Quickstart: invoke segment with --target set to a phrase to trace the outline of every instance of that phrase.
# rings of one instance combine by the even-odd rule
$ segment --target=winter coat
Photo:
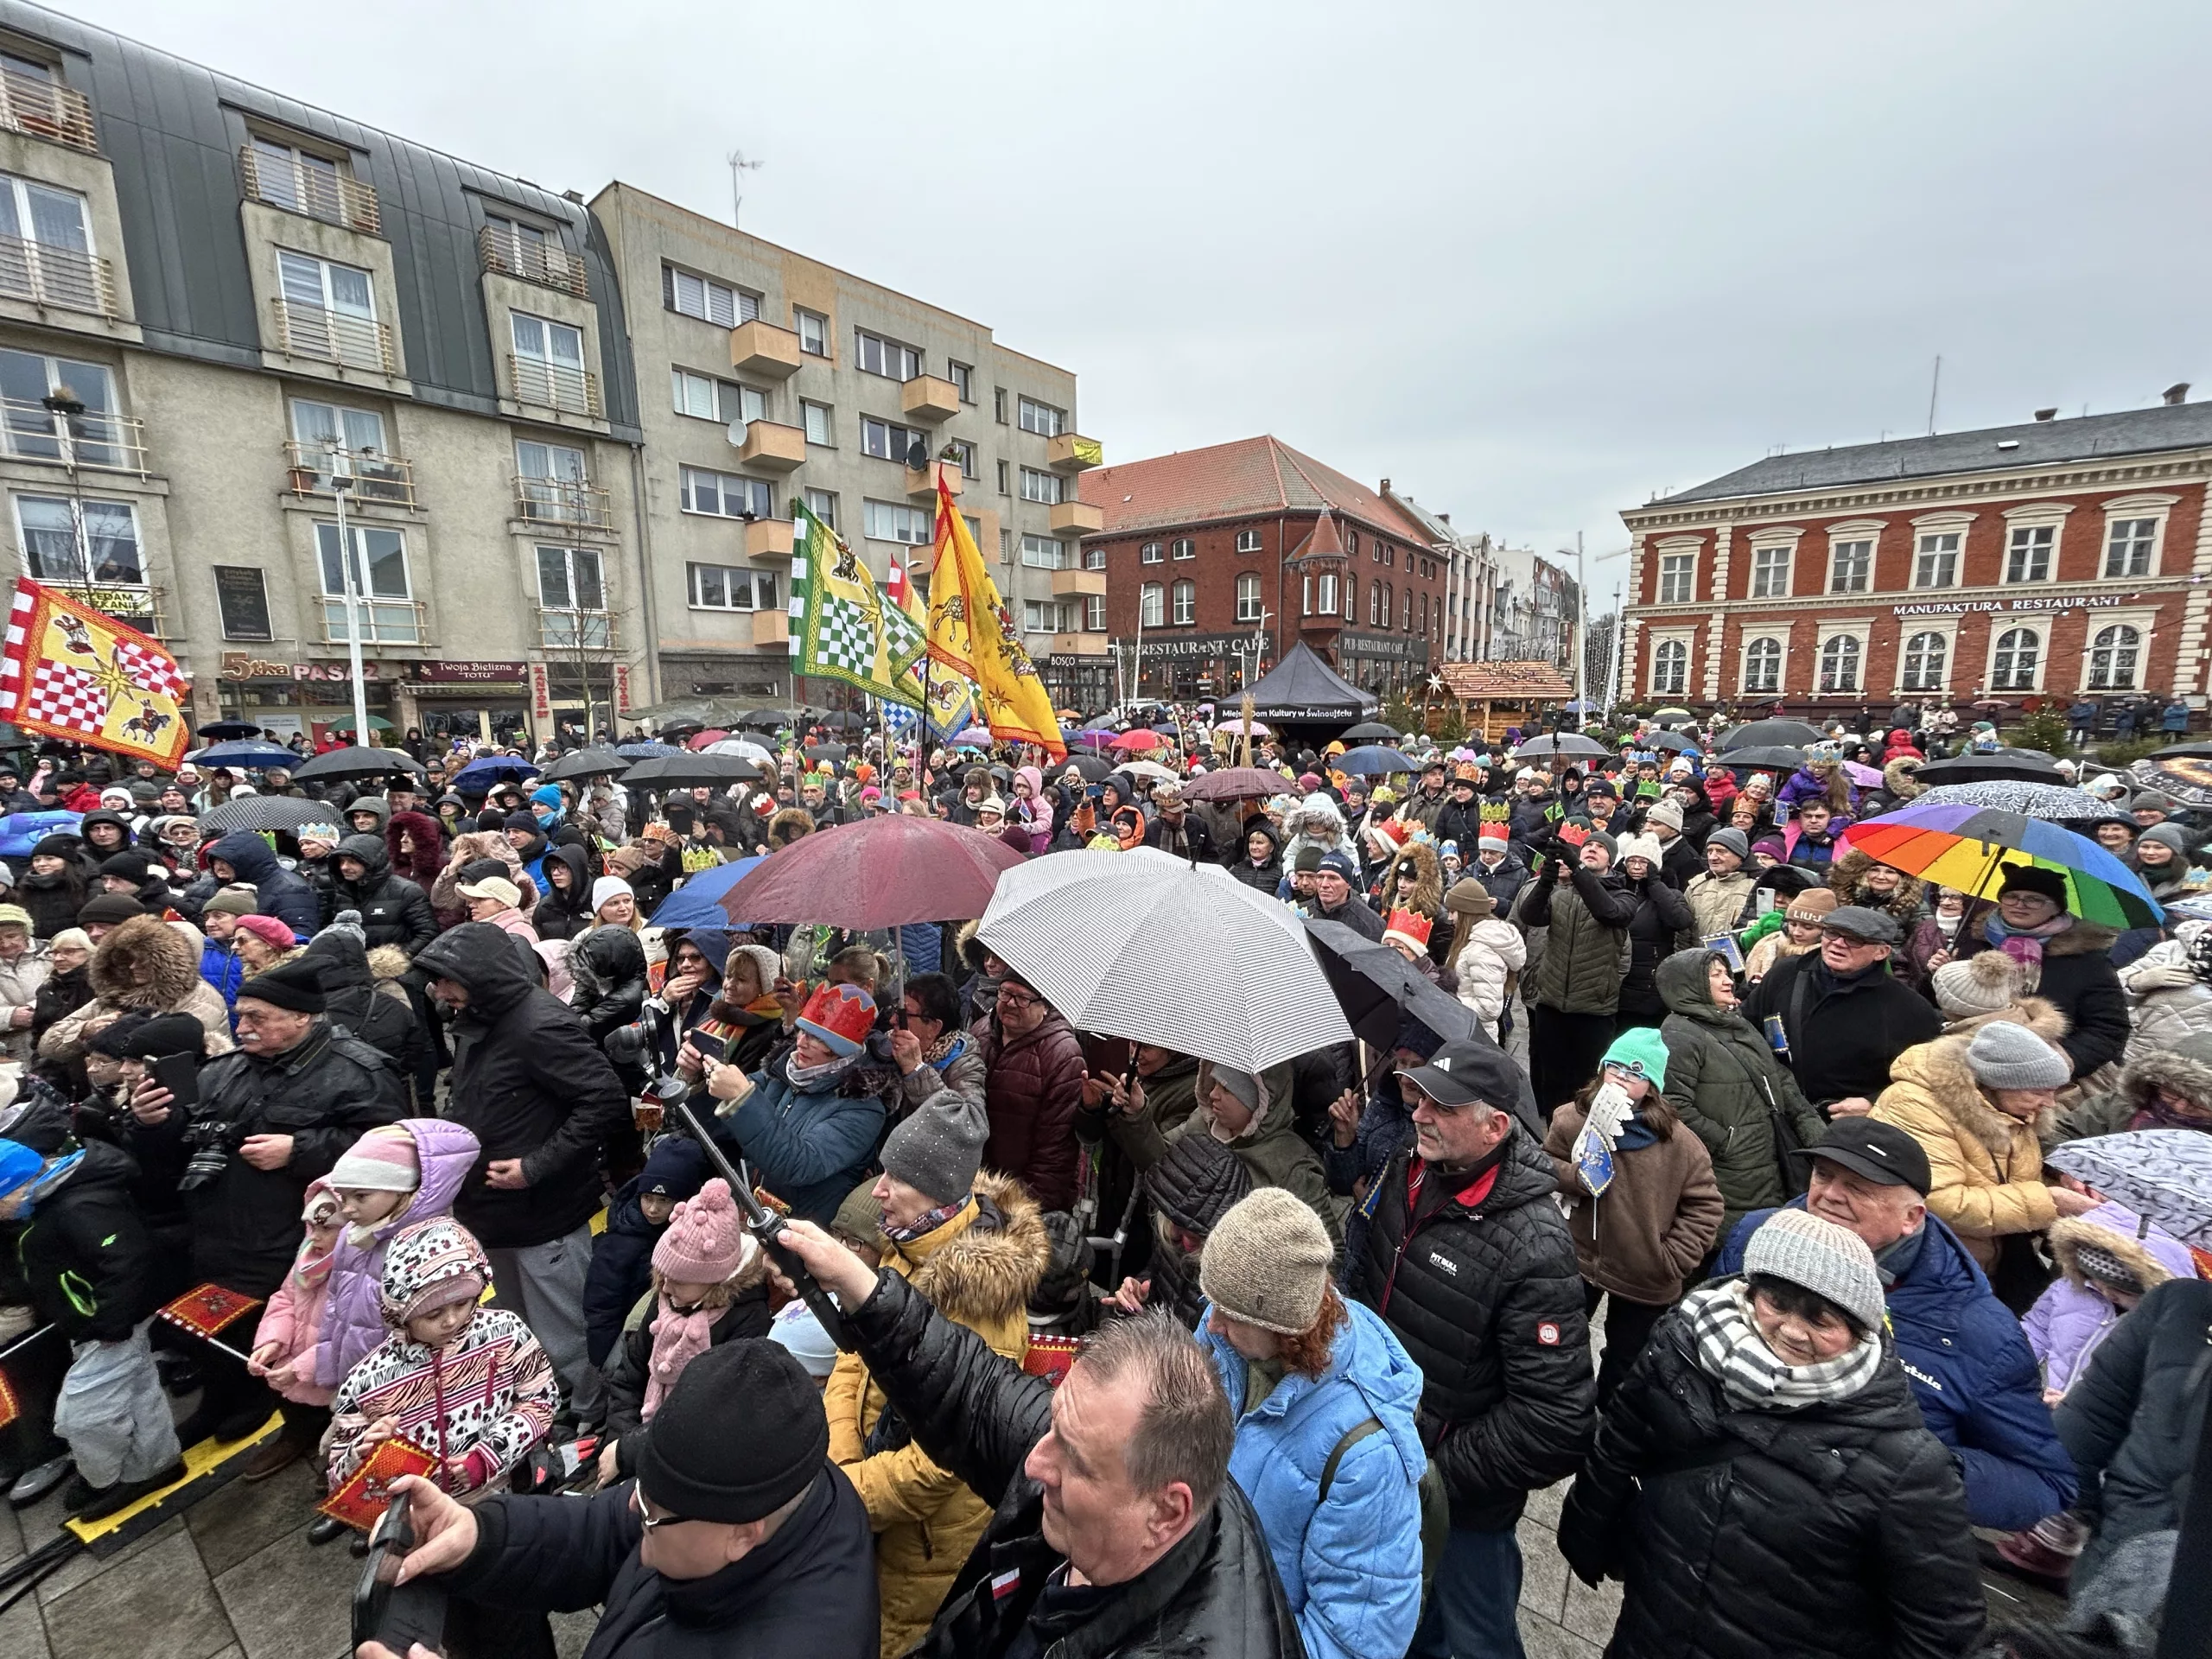
[[[1143,845],[1167,852],[1172,855],[1202,864],[1219,863],[1219,851],[1207,823],[1193,810],[1186,810],[1179,824],[1171,825],[1164,814],[1156,810],[1148,816]]]
[[[2073,1062],[2075,1078],[2085,1081],[2106,1064],[2120,1060],[2130,1033],[2127,1004],[2109,952],[2117,935],[2113,929],[2080,921],[2045,943],[2039,970],[2032,976],[2028,989],[2053,1004],[2067,1020],[2069,1027],[2060,1044]],[[1990,948],[1979,912],[1971,912],[1960,933],[1956,955],[1963,960]]]
[[[44,940],[33,939],[14,960],[0,962],[0,1019],[4,1019],[18,1007],[35,1009],[39,991],[54,970],[50,948]],[[6,1058],[22,1063],[31,1059],[33,1039],[29,1026],[16,1028],[11,1025],[5,1027],[4,1044],[0,1046]]]
[[[1224,1142],[1249,1171],[1255,1186],[1281,1186],[1306,1203],[1323,1223],[1334,1243],[1342,1243],[1343,1208],[1331,1191],[1321,1162],[1311,1145],[1297,1133],[1293,1101],[1293,1071],[1287,1061],[1257,1074],[1259,1096],[1256,1112],[1242,1134]],[[1185,1136],[1212,1135],[1214,1119],[1207,1104],[1212,1087],[1212,1064],[1203,1060],[1198,1065],[1194,1110],[1179,1126],[1164,1135],[1149,1116],[1135,1119],[1116,1113],[1108,1125],[1116,1141],[1140,1170],[1147,1170],[1165,1157],[1171,1144]]]
[[[1618,1011],[1625,965],[1627,930],[1638,915],[1639,897],[1630,892],[1624,877],[1611,872],[1601,874],[1577,866],[1564,892],[1549,868],[1531,882],[1518,919],[1530,931],[1546,930],[1545,946],[1530,985],[1531,1001],[1562,1013],[1612,1014]]]
[[[2122,1069],[2118,1087],[2060,1111],[2046,1145],[2125,1131],[2135,1126],[2137,1117],[2150,1111],[2155,1094],[2164,1088],[2204,1109],[2212,1109],[2212,1034],[2197,1034],[2180,1039],[2171,1049],[2132,1060]]]
[[[1427,1460],[1414,1421],[1421,1389],[1421,1373],[1379,1316],[1354,1302],[1333,1341],[1327,1368],[1319,1378],[1287,1371],[1259,1404],[1247,1410],[1249,1363],[1201,1318],[1197,1338],[1213,1361],[1238,1420],[1229,1471],[1255,1511],[1309,1659],[1354,1659],[1403,1653],[1412,1638],[1421,1605],[1420,1481]],[[1337,1459],[1325,1499],[1319,1489],[1332,1454]]]
[[[1494,868],[1484,864],[1478,855],[1469,857],[1463,866],[1463,876],[1477,880],[1491,895],[1496,906],[1496,914],[1502,918],[1510,913],[1515,900],[1531,878],[1529,864],[1517,849],[1509,851]],[[1463,855],[1470,850],[1465,843],[1462,844]]]
[[[429,1040],[404,988],[395,982],[409,968],[408,958],[397,946],[378,946],[372,958],[349,934],[326,930],[305,950],[322,969],[327,1017],[386,1056],[404,1078],[413,1079],[427,1055]]]
[[[372,1228],[370,1245],[353,1243],[350,1226],[342,1234],[333,1255],[323,1315],[315,1349],[314,1376],[318,1385],[334,1389],[372,1348],[388,1335],[378,1302],[388,1245],[402,1229],[449,1214],[455,1197],[481,1150],[474,1134],[459,1124],[436,1119],[410,1118],[397,1123],[414,1142],[422,1171],[422,1183],[404,1208]]]
[[[2100,1348],[2085,1376],[2077,1379],[2057,1410],[2057,1431],[2082,1477],[2077,1511],[2094,1529],[2075,1571],[2085,1585],[2120,1543],[2145,1533],[2178,1528],[2205,1415],[2207,1374],[2212,1368],[2212,1283],[2178,1277],[2152,1288]]]
[[[326,1274],[303,1284],[299,1266],[308,1260],[313,1240],[304,1237],[294,1268],[268,1298],[247,1350],[255,1353],[272,1344],[276,1351],[268,1363],[270,1368],[310,1359],[320,1334],[329,1286]],[[285,1399],[312,1407],[327,1407],[335,1390],[314,1382],[311,1362],[293,1373],[293,1379],[276,1390]]]
[[[649,1286],[632,1304],[603,1365],[607,1397],[606,1436],[618,1443],[617,1465],[620,1478],[634,1477],[643,1446],[644,1402],[652,1377],[651,1363],[654,1340],[652,1326],[659,1312],[659,1296]],[[767,1338],[772,1325],[766,1256],[756,1250],[747,1266],[730,1280],[731,1299],[709,1324],[709,1348],[733,1340]]]
[[[548,886],[532,913],[534,925],[541,940],[571,939],[594,925],[588,900],[592,881],[588,873],[588,855],[585,849],[571,844],[553,846],[547,856]],[[560,887],[550,874],[556,861],[566,868],[571,878],[566,890]]]
[[[1527,943],[1520,930],[1495,913],[1475,923],[1452,967],[1458,977],[1458,999],[1474,1011],[1487,1033],[1495,1039],[1498,1021],[1506,1001],[1509,979],[1527,964]]]
[[[603,1369],[629,1315],[650,1288],[652,1252],[669,1224],[650,1222],[640,1203],[641,1195],[658,1187],[675,1199],[695,1195],[708,1170],[702,1155],[688,1136],[672,1135],[657,1139],[641,1172],[620,1186],[607,1203],[605,1228],[594,1236],[583,1297],[588,1359]]]
[[[574,987],[569,1003],[594,1040],[603,1040],[607,1034],[639,1019],[647,991],[647,962],[639,935],[627,927],[605,923],[572,937],[566,960]]]
[[[1666,1306],[1678,1300],[1719,1236],[1726,1211],[1706,1147],[1696,1135],[1677,1123],[1670,1134],[1638,1147],[1618,1146],[1613,1150],[1613,1175],[1602,1196],[1592,1197],[1580,1179],[1573,1160],[1574,1143],[1587,1118],[1583,1108],[1570,1101],[1555,1109],[1544,1148],[1554,1164],[1582,1278],[1594,1288],[1646,1306]]]
[[[1858,906],[1891,915],[1908,932],[1923,913],[1929,896],[1925,882],[1915,877],[1901,874],[1896,892],[1885,900],[1866,886],[1865,876],[1879,861],[1863,852],[1850,849],[1836,858],[1828,868],[1827,884],[1840,906]]]
[[[1688,1317],[1679,1310],[1664,1317],[1607,1408],[1588,1465],[1568,1493],[1559,1528],[1560,1548],[1585,1582],[1618,1578],[1625,1594],[1606,1654],[1615,1659],[1957,1659],[1973,1648],[1983,1624],[1983,1602],[1959,1476],[1946,1449],[1922,1427],[1904,1374],[1893,1353],[1855,1394],[1782,1412],[1738,1408],[1698,1361]]]
[[[154,917],[134,917],[118,925],[97,945],[86,966],[86,981],[94,998],[57,1020],[38,1039],[36,1051],[41,1061],[68,1062],[81,1058],[92,1035],[122,1013],[155,1014],[181,1013],[199,1020],[207,1033],[205,1052],[211,1056],[228,1052],[233,1046],[227,1009],[220,995],[198,975],[199,950],[176,928]]]
[[[129,1154],[104,1141],[86,1141],[81,1159],[49,1188],[41,1179],[29,1217],[21,1222],[16,1244],[32,1309],[39,1321],[55,1324],[68,1342],[113,1342],[129,1339],[136,1325],[154,1314],[164,1279],[157,1265],[156,1246],[130,1189],[139,1173]]]
[[[669,1579],[643,1564],[638,1550],[645,1534],[626,1484],[588,1497],[506,1497],[490,1499],[477,1509],[478,1542],[465,1564],[445,1580],[453,1591],[496,1606],[553,1612],[602,1610],[581,1659],[876,1659],[878,1627],[873,1552],[866,1514],[848,1481],[827,1464],[797,1510],[760,1548],[702,1580]]]
[[[823,1394],[830,1427],[830,1456],[859,1491],[875,1531],[884,1654],[899,1655],[925,1633],[947,1590],[990,1519],[991,1507],[916,1443],[895,1414],[886,1423],[887,1398],[856,1354],[840,1353]],[[994,1351],[1019,1366],[1028,1347],[1027,1300],[1049,1264],[1050,1247],[1038,1205],[1012,1179],[986,1170],[978,1174],[970,1200],[950,1220],[919,1239],[903,1244],[886,1239],[881,1265],[912,1285],[942,1315],[976,1332]]]
[[[938,1313],[916,1287],[884,1272],[874,1294],[847,1316],[859,1357],[921,1449],[995,1509],[981,1538],[956,1577],[913,1659],[999,1659],[1027,1621],[1040,1592],[1064,1559],[1044,1541],[1042,1488],[1022,1471],[1029,1452],[1051,1428],[1051,1388],[995,1352],[982,1337]],[[1232,1480],[1182,1539],[1049,1649],[1088,1659],[1179,1659],[1203,1654],[1247,1659],[1295,1659],[1301,1642],[1252,1506]]]
[[[331,892],[333,912],[353,909],[360,914],[369,948],[393,944],[412,955],[435,937],[438,929],[425,890],[416,882],[391,872],[385,842],[380,836],[356,835],[344,837],[332,860],[334,879]],[[335,871],[340,857],[358,859],[365,868],[359,882],[349,882]]]
[[[2179,939],[2167,939],[2152,945],[2140,958],[2119,971],[2120,982],[2132,1001],[2131,1032],[2122,1054],[2124,1064],[2174,1047],[2189,1038],[2212,1032],[2212,986],[2198,977],[2188,965],[2186,947]]]
[[[474,1132],[482,1153],[454,1205],[454,1215],[490,1249],[549,1243],[582,1227],[601,1204],[599,1150],[611,1132],[629,1122],[628,1099],[610,1063],[570,1010],[540,986],[520,947],[502,930],[486,923],[468,923],[445,931],[416,956],[416,968],[432,978],[449,978],[467,988],[470,1001],[447,1024],[454,1054],[447,1116]],[[484,1174],[492,1160],[519,1159],[526,1185],[519,1190],[491,1188]]]
[[[1907,1130],[1928,1155],[1934,1183],[1926,1195],[1929,1209],[1955,1233],[1986,1273],[1995,1272],[2004,1236],[2045,1231],[2057,1217],[2051,1190],[2042,1179],[2042,1155],[2035,1126],[1999,1110],[1977,1084],[1966,1061],[1973,1034],[1961,1033],[1905,1051],[1892,1065],[1893,1082],[1875,1101],[1872,1117]]]
[[[220,860],[232,869],[234,880],[255,887],[257,913],[276,917],[292,928],[296,938],[309,938],[322,925],[320,902],[309,884],[281,865],[269,842],[255,831],[235,831],[225,835],[203,851],[202,862]]]
[[[18,876],[13,896],[32,917],[34,938],[47,942],[60,932],[77,925],[77,914],[90,896],[80,873],[43,874],[29,872],[26,859],[24,872]]]
[[[1185,1253],[1174,1236],[1179,1228],[1202,1237],[1211,1233],[1230,1208],[1250,1192],[1254,1184],[1249,1168],[1212,1138],[1179,1137],[1161,1160],[1144,1173],[1142,1190],[1154,1215],[1148,1306],[1167,1309],[1185,1327],[1195,1329],[1206,1300],[1198,1281],[1198,1253]]]
[[[1048,1007],[1039,1025],[1027,1036],[1007,1037],[994,1012],[972,1027],[978,1053],[987,1070],[986,1102],[990,1129],[982,1160],[984,1166],[1014,1176],[1046,1211],[1071,1211],[1077,1196],[1077,1143],[1072,1128],[1086,1070],[1080,1042],[1062,1014]]]
[[[1638,906],[1629,928],[1630,961],[1620,988],[1618,1011],[1624,1024],[1655,1024],[1662,1017],[1666,1007],[1655,984],[1657,965],[1675,950],[1680,937],[1694,930],[1694,918],[1686,899],[1654,873],[1641,882],[1626,882]]]
[[[1738,918],[1756,887],[1755,876],[1747,870],[1742,870],[1719,878],[1707,873],[1692,878],[1683,891],[1692,915],[1692,930],[1700,940],[1734,932]]]
[[[200,978],[220,995],[234,1021],[236,991],[247,976],[244,963],[229,945],[203,937],[200,953],[199,971]]]
[[[522,899],[517,909],[527,918],[538,901],[543,889],[525,874],[522,862],[500,832],[476,830],[454,836],[446,868],[439,873],[429,893],[435,915],[442,928],[451,928],[468,919],[468,901],[458,893],[458,872],[470,862],[486,858],[499,858],[507,868],[507,878],[517,885]]]
[[[1240,882],[1268,895],[1274,896],[1287,875],[1278,848],[1271,840],[1269,855],[1264,861],[1254,863],[1248,855],[1228,866],[1230,874]]]
[[[1422,1372],[1421,1435],[1449,1495],[1452,1526],[1500,1532],[1516,1523],[1529,1492],[1565,1477],[1580,1465],[1594,1422],[1594,1384],[1583,1287],[1567,1227],[1553,1201],[1556,1172],[1534,1138],[1516,1122],[1485,1173],[1472,1178],[1425,1168],[1408,1152],[1395,1156],[1377,1177],[1362,1209],[1368,1220],[1362,1251],[1347,1269],[1347,1293],[1378,1312]],[[1429,1194],[1432,1207],[1414,1221],[1419,1187],[1464,1180],[1457,1191]]]
[[[1984,1274],[1956,1236],[1936,1217],[1929,1216],[1916,1238],[1893,1247],[1883,1266],[1893,1276],[1885,1295],[1896,1350],[1928,1427],[1955,1455],[1965,1480],[1969,1519],[1974,1525],[2010,1530],[2029,1526],[2074,1502],[2075,1473],[2044,1402],[2037,1363],[2015,1317],[1994,1296]],[[1716,1277],[1739,1272],[1748,1236],[1771,1211],[1747,1216],[1730,1234],[1713,1265]]]
[[[2062,1275],[2047,1288],[2023,1319],[2024,1332],[2042,1365],[2046,1389],[2063,1393],[2087,1374],[2091,1358],[2121,1321],[2121,1310],[2087,1286],[2078,1263],[2079,1252],[2090,1245],[2127,1263],[2145,1289],[2170,1277],[2196,1277],[2194,1259],[2188,1248],[2156,1226],[2139,1236],[2140,1218],[2118,1204],[2105,1203],[2077,1217],[2062,1218],[2050,1229],[2048,1243]]]
[[[1779,1015],[1789,1046],[1787,1061],[1808,1096],[1818,1103],[1858,1096],[1872,1101],[1887,1086],[1893,1061],[1906,1050],[1938,1036],[1942,1021],[1930,1003],[1878,966],[1846,982],[1831,980],[1817,950],[1779,962],[1752,989],[1744,1003],[1744,1016],[1763,1033],[1769,1015]]]
[[[866,1173],[883,1131],[886,1115],[883,1099],[871,1093],[848,1095],[841,1091],[842,1077],[805,1091],[791,1084],[785,1065],[777,1061],[753,1076],[753,1090],[732,1112],[721,1105],[706,1122],[719,1142],[749,1159],[755,1179],[791,1206],[792,1215],[829,1227],[839,1206]]]

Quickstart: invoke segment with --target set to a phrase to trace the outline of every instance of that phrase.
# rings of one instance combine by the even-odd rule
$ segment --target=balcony
[[[148,474],[142,421],[90,410],[71,418],[65,428],[62,417],[35,401],[0,400],[0,454],[12,460],[73,464],[79,468]]]
[[[806,441],[803,429],[763,420],[754,420],[746,426],[746,439],[738,454],[741,463],[754,469],[779,473],[789,473],[802,465],[806,458]]]
[[[752,642],[756,647],[786,646],[790,639],[787,613],[780,610],[756,611],[752,617]]]
[[[365,646],[390,645],[422,645],[431,643],[427,625],[427,608],[424,601],[368,597],[358,602],[363,615],[361,641]],[[322,596],[322,641],[334,645],[348,643],[348,601],[342,596]]]
[[[606,531],[613,530],[611,499],[608,491],[583,480],[520,475],[515,480],[515,518],[527,522]]]
[[[1065,474],[1076,474],[1103,464],[1103,447],[1098,441],[1071,433],[1064,433],[1048,439],[1047,464],[1053,470]]]
[[[328,361],[346,366],[389,375],[396,373],[390,327],[373,320],[278,298],[272,301],[282,350],[292,355]]]
[[[590,372],[509,353],[506,357],[514,399],[523,404],[596,420],[604,417],[597,375]]]
[[[613,616],[606,611],[538,607],[540,646],[548,651],[604,652],[614,650],[617,632]]]
[[[375,188],[332,168],[316,168],[295,159],[289,162],[266,155],[250,144],[239,151],[239,168],[244,192],[250,200],[372,236],[381,236],[378,203]]]
[[[549,239],[533,240],[505,235],[487,225],[479,230],[477,240],[482,270],[569,293],[579,299],[588,299],[588,282],[582,263]]]
[[[791,559],[794,550],[794,526],[789,519],[758,518],[746,524],[744,531],[744,550],[747,557],[753,559]]]
[[[111,262],[73,249],[7,236],[0,236],[0,296],[112,319],[118,315]]]
[[[734,371],[781,380],[795,374],[802,364],[799,340],[797,333],[756,319],[741,324],[731,331],[731,364]]]
[[[1054,633],[1052,637],[1051,652],[1055,656],[1071,655],[1083,657],[1104,658],[1110,654],[1109,636],[1103,632],[1078,632]]]
[[[941,478],[950,495],[957,498],[963,493],[964,478],[958,462],[937,461],[920,469],[908,468],[906,474],[908,494],[911,499],[934,501],[938,493],[938,480]]]
[[[1052,591],[1056,598],[1103,596],[1107,591],[1106,571],[1079,569],[1064,569],[1052,572]]]
[[[58,143],[95,155],[99,154],[90,103],[86,95],[54,79],[10,69],[0,70],[0,128]]]
[[[1068,534],[1086,535],[1102,531],[1103,523],[1103,507],[1079,500],[1064,500],[1051,508],[1050,529],[1056,535]]]
[[[902,390],[902,408],[906,417],[933,424],[948,419],[959,411],[961,404],[957,387],[947,379],[923,374],[904,383]]]
[[[289,440],[284,446],[288,473],[288,493],[298,497],[334,495],[336,477],[350,479],[347,492],[352,501],[412,509],[417,506],[410,461],[372,450],[352,450],[319,444],[308,445]]]

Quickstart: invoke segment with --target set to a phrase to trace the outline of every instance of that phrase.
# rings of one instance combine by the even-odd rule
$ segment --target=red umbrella
[[[1195,778],[1183,785],[1183,792],[1188,800],[1220,801],[1241,799],[1264,799],[1294,788],[1292,781],[1280,773],[1256,767],[1230,767]]]
[[[946,822],[901,814],[885,816],[810,834],[771,855],[721,898],[721,907],[737,925],[816,923],[859,931],[982,916],[1001,872],[1025,863],[1025,855],[990,835]]]
[[[1159,733],[1145,728],[1140,728],[1122,734],[1112,741],[1110,747],[1116,750],[1129,752],[1147,751],[1161,746],[1166,741]]]
[[[726,729],[709,728],[699,732],[687,741],[687,747],[695,751],[703,750],[711,743],[726,740],[730,734]]]

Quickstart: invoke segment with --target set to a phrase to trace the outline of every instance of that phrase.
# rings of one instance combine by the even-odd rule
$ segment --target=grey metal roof
[[[393,252],[406,372],[419,399],[496,416],[498,391],[475,240],[487,199],[557,227],[563,250],[583,261],[592,299],[600,306],[601,378],[607,416],[619,438],[641,438],[620,292],[602,238],[586,207],[540,188],[323,111],[22,0],[0,0],[0,27],[49,44],[63,55],[62,78],[92,100],[101,151],[112,163],[137,314],[148,347],[234,366],[258,367],[260,343],[242,225],[237,154],[245,141],[248,113],[350,149],[356,175],[377,189],[383,233]]]
[[[1925,477],[2066,464],[2103,458],[2212,445],[2212,402],[2156,406],[2152,408],[1771,456],[1703,484],[1649,504],[1656,506]]]

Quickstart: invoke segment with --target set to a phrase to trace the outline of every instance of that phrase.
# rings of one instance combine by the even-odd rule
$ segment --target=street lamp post
[[[341,450],[334,444],[329,449],[332,487],[336,511],[340,568],[347,620],[347,645],[357,746],[371,747],[361,647],[363,613],[346,508],[346,495],[355,481],[350,471],[341,466]]]

